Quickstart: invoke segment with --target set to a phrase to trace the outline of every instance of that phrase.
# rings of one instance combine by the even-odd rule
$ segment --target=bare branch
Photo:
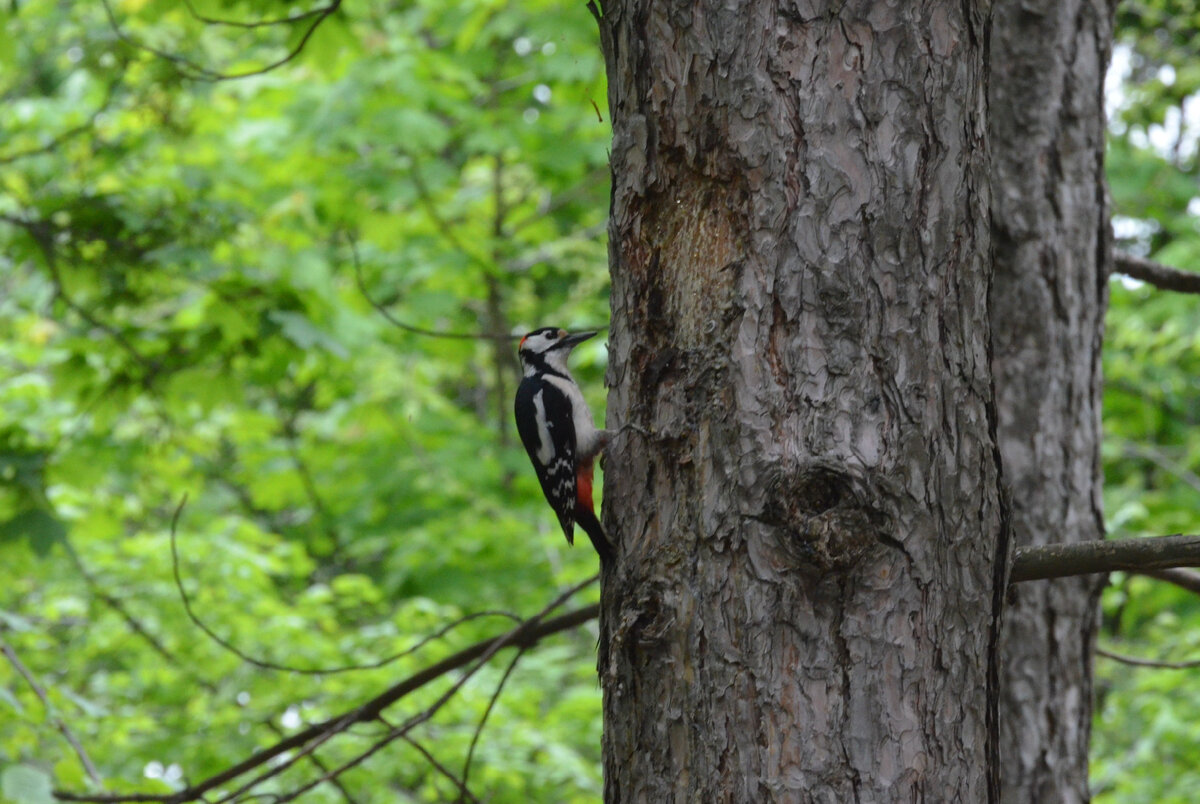
[[[317,668],[305,668],[271,662],[250,656],[224,638],[214,632],[194,611],[190,597],[184,588],[181,575],[177,543],[177,526],[188,497],[185,493],[173,516],[170,528],[170,540],[174,581],[186,613],[191,622],[214,642],[246,663],[264,669],[308,675],[328,675],[379,668],[414,653],[431,642],[444,636],[452,630],[467,622],[488,617],[504,617],[519,624],[523,621],[514,613],[497,610],[487,610],[463,615],[423,638],[414,645],[376,661],[366,663]]]
[[[1163,471],[1171,475],[1185,484],[1194,491],[1200,494],[1200,477],[1172,459],[1160,449],[1152,444],[1141,444],[1131,441],[1125,441],[1122,445],[1123,452],[1128,456],[1147,460]]]
[[[1114,271],[1152,285],[1160,289],[1193,294],[1200,293],[1200,273],[1182,270],[1124,252],[1115,252],[1114,257]]]
[[[108,85],[104,99],[83,123],[63,131],[41,146],[11,153],[0,156],[0,164],[9,164],[25,158],[51,152],[67,140],[72,138],[92,129],[98,119],[111,105],[117,89],[123,80],[119,77]]]
[[[1200,566],[1200,535],[1178,535],[1051,545],[1017,548],[1013,562],[1010,584],[1033,580],[1109,572],[1121,570],[1142,573],[1176,567]]]
[[[184,0],[190,15],[196,20],[209,25],[251,29],[289,25],[324,14],[336,9],[337,3],[333,3],[304,12],[284,17],[273,18],[251,22],[209,17],[201,14],[197,11],[192,0]]]
[[[425,180],[419,166],[419,160],[410,156],[409,160],[411,177],[419,199],[427,215],[451,249],[465,255],[486,274],[493,274],[497,267],[494,261],[470,249],[458,235],[451,223],[438,209],[431,190]]]
[[[62,718],[58,716],[46,693],[30,670],[25,666],[11,646],[0,637],[0,649],[13,667],[25,680],[43,705],[51,722],[69,744],[92,781],[103,790],[104,784],[101,775],[81,744]]]
[[[452,782],[460,792],[460,797],[465,798],[476,804],[479,800],[467,787],[464,780],[460,779],[440,762],[422,745],[408,735],[402,735],[400,738],[416,749],[436,769]]]
[[[182,76],[193,79],[211,81],[219,80],[219,74],[185,57],[160,50],[130,37],[122,28],[116,17],[109,0],[101,0],[110,28],[118,39],[131,48],[149,53],[172,63]]]
[[[279,757],[279,761],[271,763],[269,768],[217,800],[215,804],[225,804],[240,799],[257,785],[280,774],[297,763],[301,758],[313,756],[315,751],[321,746],[346,730],[349,725],[349,715],[345,715],[330,728],[294,753]],[[332,778],[327,770],[313,786]],[[282,799],[277,795],[272,794],[276,803]]]
[[[463,333],[432,330],[409,324],[398,319],[385,307],[373,299],[366,286],[364,277],[355,239],[347,235],[350,246],[357,284],[360,292],[370,305],[374,308],[390,323],[397,328],[413,334],[430,337],[452,339],[506,341],[516,341],[518,337],[507,333]]]
[[[586,586],[595,583],[597,575],[567,590],[541,612],[503,635],[479,642],[419,671],[361,705],[338,716],[312,726],[255,753],[241,762],[194,785],[172,794],[96,794],[57,790],[53,793],[58,800],[117,804],[121,802],[158,802],[162,804],[180,804],[201,799],[206,793],[267,763],[284,753],[303,748],[330,735],[343,732],[355,724],[377,720],[383,711],[404,697],[455,670],[481,659],[485,661],[504,647],[529,649],[546,637],[574,628],[598,617],[599,605],[593,604],[551,619],[543,619],[547,614]],[[407,731],[425,720],[469,677],[469,672],[438,703],[391,731],[381,739],[388,741],[403,737]]]
[[[138,620],[131,614],[122,601],[109,594],[85,565],[69,541],[65,545],[68,556],[92,593],[119,616],[131,630],[146,641],[154,651],[171,665],[177,668],[186,670],[176,656]],[[196,680],[211,691],[215,689],[214,685],[196,676]]]
[[[397,328],[415,335],[438,338],[466,340],[517,341],[520,336],[502,332],[489,333],[477,332],[451,332],[428,329],[407,323],[397,318],[382,304],[376,301],[367,288],[355,239],[346,234],[350,247],[357,285],[362,296],[384,319]],[[601,332],[608,330],[608,325],[581,327],[585,329]]]
[[[340,779],[334,778],[330,780],[332,785],[338,790],[346,804],[357,804],[355,799],[344,785]],[[324,773],[329,771],[328,765],[317,756],[310,754],[309,761],[320,771]],[[278,737],[283,738],[284,732],[274,722],[267,720],[264,725]]]
[[[1196,594],[1200,594],[1200,572],[1183,568],[1167,568],[1165,569],[1140,571],[1138,574],[1175,584],[1176,586]]]
[[[343,541],[335,520],[331,515],[327,505],[319,490],[312,472],[300,451],[300,432],[297,424],[300,414],[311,407],[311,399],[315,381],[311,381],[296,394],[293,402],[289,405],[280,394],[276,398],[276,403],[281,412],[286,412],[281,423],[281,430],[289,456],[311,506],[319,519],[326,534],[332,543],[335,557],[343,548]]]
[[[121,26],[114,13],[109,0],[101,0],[111,29],[117,38],[130,47],[149,53],[172,63],[183,77],[195,80],[214,82],[240,79],[265,74],[294,60],[303,50],[319,26],[341,7],[342,0],[332,0],[330,4],[305,15],[297,15],[293,21],[300,21],[309,17],[313,19],[295,46],[279,59],[258,68],[238,73],[224,73],[213,70],[186,57],[164,51],[147,44],[128,35]],[[257,25],[239,25],[231,21],[212,20],[211,24],[236,25],[240,27],[265,27]]]
[[[1134,666],[1167,669],[1188,669],[1200,667],[1200,660],[1195,660],[1175,662],[1145,659],[1118,653],[1098,647],[1095,650],[1096,654],[1122,663]]]
[[[317,785],[358,765],[393,741],[404,736],[415,727],[431,719],[466,683],[480,669],[502,648],[516,645],[515,641],[523,631],[534,627],[547,615],[583,588],[595,582],[598,576],[594,576],[564,591],[539,613],[504,635],[490,642],[481,654],[453,685],[426,708],[386,734],[366,751],[322,777],[312,781],[276,800],[282,802],[294,800]],[[343,717],[336,725],[335,731],[344,731],[358,716],[352,712]],[[222,799],[216,804],[222,804],[227,799]],[[263,778],[273,774],[268,772]]]
[[[607,168],[600,168],[589,172],[580,182],[565,190],[552,196],[543,204],[539,204],[532,214],[513,222],[506,233],[510,237],[518,233],[524,229],[541,221],[572,203],[586,197],[588,193],[595,192],[598,184],[605,180],[607,173]],[[607,219],[602,226],[607,229]]]
[[[462,771],[462,790],[465,794],[471,765],[475,750],[485,725],[505,685],[524,653],[524,649],[519,649],[506,668],[493,693],[479,721],[472,737]]]
[[[397,737],[403,735],[395,735],[391,733],[373,743],[367,750],[292,791],[275,797],[274,804],[283,804],[283,802],[293,801],[322,783],[335,779],[341,774],[359,765],[392,742]],[[216,804],[223,804],[228,799],[221,799]]]

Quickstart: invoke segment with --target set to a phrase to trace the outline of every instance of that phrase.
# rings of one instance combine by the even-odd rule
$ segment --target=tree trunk
[[[637,423],[648,433],[625,429],[608,456],[605,512],[620,553],[601,594],[606,801],[995,801],[994,669],[997,603],[1007,546],[1001,498],[989,353],[990,221],[984,87],[987,6],[978,2],[680,3],[611,0],[602,20],[614,133],[611,243],[613,326],[610,338],[610,424]]]
[[[993,294],[994,357],[1000,442],[1006,483],[1012,491],[1013,540],[1022,545],[1102,539],[1100,456],[1100,350],[1111,250],[1103,168],[1104,136],[1103,80],[1111,48],[1113,6],[1105,0],[1040,0],[996,5],[993,28],[989,114],[993,167],[995,278]],[[1087,802],[1087,767],[1091,712],[1091,655],[1102,576],[1086,576],[1014,586],[1005,613],[1002,665],[1001,736],[1005,802]]]

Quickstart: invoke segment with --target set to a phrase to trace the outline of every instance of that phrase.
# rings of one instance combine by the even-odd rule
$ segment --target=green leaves
[[[608,130],[591,107],[606,96],[594,25],[584,8],[551,3],[353,3],[323,21],[295,60],[260,77],[212,82],[213,73],[256,69],[286,56],[315,18],[254,28],[206,23],[175,2],[113,2],[119,37],[100,5],[29,0],[0,18],[0,90],[9,113],[0,125],[0,490],[0,627],[114,789],[165,790],[225,768],[289,729],[344,711],[398,678],[500,628],[504,618],[474,620],[381,669],[322,677],[265,670],[243,662],[208,638],[183,611],[167,536],[180,497],[190,500],[177,529],[182,582],[202,623],[248,656],[309,670],[374,661],[408,647],[463,613],[487,609],[529,613],[595,569],[594,555],[564,548],[509,422],[517,371],[512,342],[423,337],[388,323],[374,303],[404,323],[439,332],[508,334],[546,323],[602,325],[607,317],[605,223]],[[599,791],[599,696],[594,677],[594,634],[580,634],[524,656],[491,717],[470,774],[473,793],[496,802],[591,800]],[[81,763],[25,681],[0,661],[0,764],[26,800],[38,796],[37,774],[52,773],[54,787],[84,787]],[[417,751],[397,744],[343,778],[356,801],[438,800],[458,793]],[[460,767],[501,668],[465,688],[419,737],[446,766]],[[198,16],[247,22],[266,19],[261,3],[192,0]],[[577,361],[594,406],[602,405],[602,350]],[[321,752],[330,763],[350,758],[355,745],[334,741]],[[341,800],[322,784],[306,800]]]
[[[41,509],[25,509],[6,521],[0,523],[0,541],[21,538],[25,539],[35,554],[41,557],[45,557],[54,545],[65,543],[66,531],[64,524],[50,513]]]
[[[54,800],[51,779],[46,773],[33,767],[25,765],[11,765],[0,772],[0,792],[6,800],[15,804],[53,804]]]
[[[1118,536],[1196,532],[1200,527],[1200,440],[1197,436],[1200,363],[1200,305],[1195,297],[1152,290],[1117,278],[1110,283],[1111,299],[1104,351],[1105,509],[1110,532]],[[1200,267],[1200,228],[1197,221],[1197,133],[1184,110],[1195,103],[1200,81],[1196,68],[1198,8],[1194,2],[1157,1],[1122,3],[1118,9],[1118,41],[1128,47],[1115,62],[1129,64],[1107,152],[1107,170],[1113,197],[1118,246],[1185,269]],[[1099,657],[1096,668],[1097,699],[1093,734],[1092,785],[1097,802],[1190,802],[1200,781],[1194,769],[1200,766],[1200,710],[1195,705],[1195,671],[1131,667]],[[1103,597],[1102,645],[1143,658],[1182,660],[1200,657],[1200,605],[1195,596],[1172,585],[1139,577],[1115,577]]]

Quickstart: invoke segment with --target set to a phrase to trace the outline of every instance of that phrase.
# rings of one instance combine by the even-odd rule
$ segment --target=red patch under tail
[[[594,513],[593,496],[593,460],[588,460],[579,465],[577,472],[577,504]]]

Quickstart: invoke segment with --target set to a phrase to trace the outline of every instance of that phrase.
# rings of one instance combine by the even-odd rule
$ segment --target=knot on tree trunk
[[[874,496],[865,482],[844,469],[824,464],[810,464],[790,469],[782,469],[769,486],[770,492],[760,520],[778,531],[782,549],[796,565],[822,573],[846,571],[879,547],[881,530],[888,519],[873,502]]]

